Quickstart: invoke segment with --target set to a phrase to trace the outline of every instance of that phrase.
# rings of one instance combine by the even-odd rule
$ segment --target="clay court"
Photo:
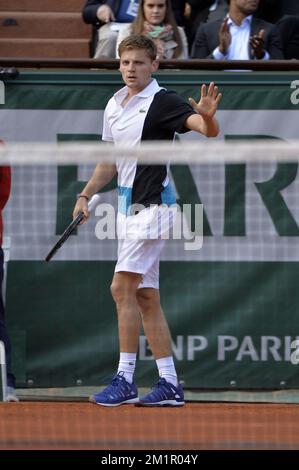
[[[0,450],[50,450],[59,449],[80,450],[140,450],[190,450],[266,450],[299,449],[299,406],[290,404],[193,403],[188,403],[184,408],[142,408],[129,405],[115,408],[106,408],[83,402],[23,402],[19,403],[0,403]]]

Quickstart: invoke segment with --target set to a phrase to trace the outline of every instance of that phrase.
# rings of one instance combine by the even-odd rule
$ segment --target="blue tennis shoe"
[[[138,402],[138,393],[136,385],[133,383],[131,384],[124,379],[122,373],[118,373],[118,374],[114,376],[111,382],[105,389],[98,393],[90,397],[89,401],[100,405],[109,407],[118,406],[124,404],[132,404]]]
[[[184,399],[183,387],[179,384],[177,387],[172,384],[168,382],[163,378],[160,378],[156,385],[153,387],[151,392],[144,396],[139,398],[138,406],[182,406],[185,404]]]

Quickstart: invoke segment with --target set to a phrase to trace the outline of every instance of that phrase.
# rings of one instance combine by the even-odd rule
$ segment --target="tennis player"
[[[163,218],[165,213],[161,208],[175,204],[175,197],[170,183],[167,165],[140,165],[135,161],[122,159],[115,164],[101,164],[97,165],[91,178],[80,195],[75,206],[73,217],[83,210],[85,222],[89,216],[87,205],[89,199],[109,182],[116,173],[118,174],[119,205],[117,222],[118,232],[118,258],[111,287],[112,296],[116,304],[118,319],[120,356],[117,372],[112,381],[104,390],[92,396],[91,401],[104,406],[117,406],[122,404],[135,403],[145,406],[184,406],[184,392],[178,380],[171,349],[171,337],[168,325],[160,305],[159,284],[159,258],[165,241],[162,237],[161,230],[157,229],[155,238],[147,231],[155,217]],[[218,123],[214,117],[221,97],[216,86],[212,82],[208,88],[202,84],[199,103],[190,97],[190,105],[174,92],[163,89],[151,75],[158,69],[156,46],[149,38],[137,35],[130,35],[119,44],[120,70],[125,86],[110,99],[105,110],[102,137],[104,141],[111,142],[120,148],[125,145],[138,146],[142,140],[173,140],[175,132],[182,133],[192,130],[209,137],[217,137],[219,130]],[[149,394],[138,398],[138,391],[133,379],[141,326],[141,321],[158,369],[159,379]],[[155,227],[163,227],[163,223],[158,223]],[[132,211],[136,204],[139,210]]]

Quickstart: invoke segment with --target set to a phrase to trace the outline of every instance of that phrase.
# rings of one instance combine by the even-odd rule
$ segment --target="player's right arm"
[[[74,208],[73,215],[73,220],[80,212],[84,212],[84,218],[82,223],[86,222],[89,217],[88,205],[88,201],[93,195],[97,193],[112,180],[117,171],[115,166],[117,165],[113,164],[102,163],[97,165],[90,179],[80,194],[86,197],[79,197]]]

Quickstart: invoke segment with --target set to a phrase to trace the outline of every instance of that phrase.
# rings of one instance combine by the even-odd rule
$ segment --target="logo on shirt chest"
[[[122,118],[117,121],[117,129],[118,131],[122,131],[126,130],[130,128],[134,128],[135,130],[140,127],[142,128],[143,126],[144,120],[146,116],[148,110],[145,107],[134,109],[130,115],[127,114],[122,116]]]

